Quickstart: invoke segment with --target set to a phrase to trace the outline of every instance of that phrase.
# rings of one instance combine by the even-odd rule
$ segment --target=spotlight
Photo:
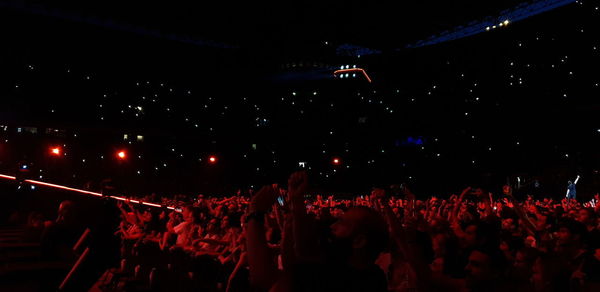
[[[335,165],[341,165],[342,162],[340,158],[338,157],[334,157],[332,160],[332,164]]]
[[[208,159],[210,164],[215,164],[217,161],[217,157],[213,155],[210,155]]]
[[[50,154],[54,155],[55,156],[60,156],[62,153],[62,149],[59,147],[51,147],[50,150]]]
[[[122,160],[124,160],[126,157],[127,156],[125,151],[123,150],[122,150],[117,153],[117,157]]]

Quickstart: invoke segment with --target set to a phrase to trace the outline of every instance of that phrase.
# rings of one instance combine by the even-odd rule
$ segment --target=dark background
[[[444,195],[474,184],[498,192],[503,183],[516,184],[517,175],[526,186],[520,192],[563,197],[568,181],[580,173],[579,195],[585,197],[598,191],[598,110],[600,43],[598,36],[598,1],[584,1],[584,5],[572,4],[510,25],[503,29],[424,48],[402,49],[411,42],[517,5],[518,1],[418,1],[397,5],[383,1],[305,2],[293,1],[283,5],[226,2],[191,4],[186,1],[153,4],[140,1],[33,2],[0,1],[0,99],[0,126],[0,161],[2,173],[15,173],[20,161],[33,163],[32,177],[73,186],[99,188],[99,181],[110,177],[122,192],[132,194],[162,193],[196,193],[225,194],[275,181],[283,184],[301,160],[308,163],[315,191],[358,193],[373,187],[406,182],[422,195]],[[355,64],[367,70],[374,83],[358,79],[334,79],[332,71],[345,64]],[[378,50],[381,54],[357,57],[337,56],[336,47],[348,43]],[[67,155],[59,158],[48,155],[50,145],[64,145]],[[128,160],[118,161],[113,153],[121,148],[128,150]],[[207,155],[218,155],[217,165],[207,164]],[[342,158],[342,166],[331,165],[332,157]],[[536,178],[540,183],[540,189],[528,189]],[[36,128],[36,133],[26,133],[24,127]],[[407,142],[421,137],[422,145]],[[135,141],[136,135],[144,135],[144,142]],[[137,105],[145,109],[135,117]]]

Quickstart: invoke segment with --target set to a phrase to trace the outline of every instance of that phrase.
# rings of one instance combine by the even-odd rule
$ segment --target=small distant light
[[[341,159],[337,157],[336,157],[332,159],[332,164],[335,165],[340,165],[341,163]]]
[[[505,25],[507,25],[511,22],[509,20],[505,20],[503,23]]]
[[[215,164],[217,161],[217,157],[213,155],[209,156],[209,159],[208,159],[211,164]]]
[[[489,25],[487,28],[486,26],[486,31],[489,31],[490,29]]]
[[[120,159],[125,159],[126,157],[126,152],[124,151],[120,151],[117,153],[117,157]]]
[[[35,186],[33,185],[31,185],[31,190],[35,190]]]

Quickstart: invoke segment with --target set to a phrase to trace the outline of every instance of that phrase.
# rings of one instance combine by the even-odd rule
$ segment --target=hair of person
[[[354,210],[360,212],[361,218],[355,228],[355,234],[364,234],[367,240],[366,249],[369,256],[375,258],[388,246],[389,240],[389,236],[388,227],[383,217],[378,212],[371,208],[364,206],[358,206],[350,209],[349,211]]]
[[[559,223],[558,227],[560,228],[564,228],[568,229],[571,234],[575,235],[579,235],[583,240],[583,237],[587,234],[587,230],[585,226],[581,223],[573,219],[569,218],[563,218]]]

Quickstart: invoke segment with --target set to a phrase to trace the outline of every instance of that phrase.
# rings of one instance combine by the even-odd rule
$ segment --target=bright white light
[[[505,25],[507,25],[511,22],[509,20],[505,20],[503,23]]]
[[[349,77],[349,74],[347,73],[346,72],[345,77]]]

